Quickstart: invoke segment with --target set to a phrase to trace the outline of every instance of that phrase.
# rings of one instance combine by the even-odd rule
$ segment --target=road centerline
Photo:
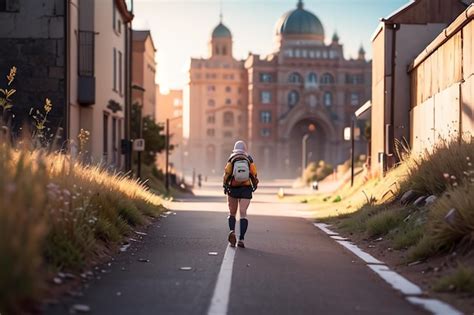
[[[216,284],[211,301],[209,309],[207,315],[223,315],[227,314],[231,285],[232,276],[234,259],[235,258],[236,248],[231,247],[227,246],[218,276]]]

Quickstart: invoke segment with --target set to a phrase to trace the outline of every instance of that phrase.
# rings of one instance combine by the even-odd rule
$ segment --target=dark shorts
[[[230,187],[230,190],[229,195],[234,198],[239,199],[252,199],[252,187],[250,186],[241,186],[239,187]]]

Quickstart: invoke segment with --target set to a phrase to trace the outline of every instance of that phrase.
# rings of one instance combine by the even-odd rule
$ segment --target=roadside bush
[[[324,161],[319,161],[319,163],[311,162],[306,168],[303,174],[303,182],[307,184],[309,184],[315,180],[319,181],[324,179],[325,178],[333,172],[333,168],[331,164],[328,164]]]
[[[433,287],[434,290],[440,292],[447,292],[470,293],[474,293],[474,269],[463,266],[459,266],[453,273],[442,278],[437,281]]]
[[[20,311],[15,307],[25,301],[40,296],[39,292],[45,279],[46,271],[62,269],[73,271],[85,266],[98,255],[103,245],[109,247],[118,242],[137,225],[146,223],[147,217],[160,215],[162,201],[160,197],[151,193],[143,185],[120,174],[111,174],[99,167],[85,166],[74,160],[68,155],[56,153],[46,153],[42,150],[31,149],[26,140],[23,147],[14,148],[6,141],[0,137],[0,308],[0,313],[14,313]]]

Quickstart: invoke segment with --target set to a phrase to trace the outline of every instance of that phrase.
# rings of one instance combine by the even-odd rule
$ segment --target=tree
[[[166,141],[164,133],[164,127],[154,122],[153,118],[150,116],[146,116],[141,119],[141,107],[136,103],[132,104],[131,123],[131,135],[133,139],[143,138],[145,141],[145,150],[142,156],[142,162],[147,165],[151,165],[155,163],[156,155],[164,150]],[[141,125],[142,132],[140,137],[140,124]]]

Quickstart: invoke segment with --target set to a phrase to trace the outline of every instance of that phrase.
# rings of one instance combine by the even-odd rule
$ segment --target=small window
[[[231,87],[229,86],[228,85],[225,89],[226,92],[229,93],[231,92]]]
[[[227,105],[231,105],[232,103],[231,99],[226,99],[225,104]]]
[[[331,106],[333,102],[332,95],[332,93],[330,92],[325,92],[324,95],[324,105],[327,106]]]
[[[119,51],[118,54],[118,66],[119,74],[118,72],[119,77],[118,81],[119,87],[119,92],[122,96],[123,92],[123,61],[122,52]]]
[[[269,111],[261,111],[260,114],[260,122],[265,124],[270,123],[271,123],[271,112]]]
[[[231,131],[225,131],[223,135],[225,138],[232,138],[233,135]]]
[[[271,92],[269,91],[261,91],[260,100],[262,104],[270,104],[271,102]]]
[[[334,76],[329,73],[325,73],[321,78],[321,84],[323,84],[327,85],[335,83]]]
[[[215,105],[215,101],[213,99],[209,99],[208,102],[208,106],[210,107],[214,107]]]
[[[216,136],[215,135],[215,130],[213,129],[207,129],[207,136],[212,137]]]
[[[208,88],[208,92],[212,92],[215,91],[215,86],[213,85],[209,85]]]
[[[209,115],[207,118],[207,122],[210,124],[214,124],[215,122],[215,116],[213,115]]]
[[[117,91],[117,51],[114,47],[113,52],[113,90],[116,91]]]
[[[224,56],[227,55],[227,50],[226,46],[223,46],[222,49],[222,53]]]
[[[351,92],[351,97],[350,102],[352,106],[358,106],[359,104],[359,94],[355,92],[353,92],[352,94]]]
[[[308,82],[309,85],[316,85],[317,83],[317,77],[316,73],[312,72],[310,73],[309,73],[307,82]]]
[[[295,106],[299,101],[299,93],[296,91],[291,91],[288,95],[288,105],[291,107]]]
[[[269,128],[262,128],[260,133],[262,137],[269,137],[271,134],[271,132]]]
[[[223,117],[223,122],[225,126],[230,126],[234,125],[234,114],[231,112],[224,112]]]
[[[178,107],[180,107],[182,104],[182,102],[180,98],[174,98],[173,102],[173,106]]]
[[[301,75],[295,72],[295,73],[290,74],[289,78],[289,82],[292,83],[301,83],[302,81],[302,79]]]
[[[272,82],[272,75],[268,73],[260,73],[260,82],[268,83]]]

